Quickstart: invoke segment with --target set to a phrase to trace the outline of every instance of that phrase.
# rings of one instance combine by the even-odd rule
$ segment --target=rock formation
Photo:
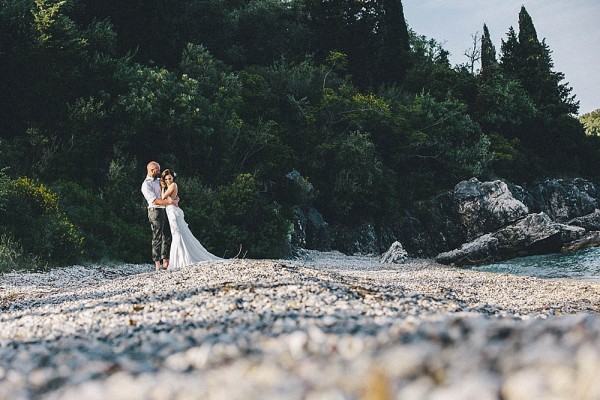
[[[408,258],[408,253],[404,249],[400,242],[396,241],[391,246],[382,256],[379,263],[394,263],[399,264],[405,262]]]
[[[453,189],[401,210],[399,218],[386,224],[365,222],[345,225],[338,224],[330,225],[316,209],[308,207],[304,212],[297,210],[297,217],[304,231],[300,237],[305,239],[307,248],[322,250],[338,250],[346,254],[380,254],[392,249],[389,245],[397,243],[410,257],[435,257],[438,262],[457,265],[488,263],[525,255],[574,250],[600,244],[600,224],[600,191],[594,183],[580,178],[571,180],[551,179],[526,187],[499,180],[484,182],[471,178],[456,185]]]
[[[585,229],[557,223],[552,221],[548,215],[542,212],[537,214],[530,214],[519,221],[494,232],[485,234],[468,243],[463,244],[460,248],[440,254],[436,257],[436,261],[444,264],[461,265],[479,264],[493,262],[525,255],[551,253],[560,251],[564,243],[578,239],[584,235]]]

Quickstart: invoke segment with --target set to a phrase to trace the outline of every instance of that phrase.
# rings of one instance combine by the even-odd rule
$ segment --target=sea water
[[[568,253],[560,253],[523,257],[509,260],[497,263],[472,267],[473,270],[531,276],[549,279],[571,279],[589,281],[600,281],[600,247],[595,247]]]

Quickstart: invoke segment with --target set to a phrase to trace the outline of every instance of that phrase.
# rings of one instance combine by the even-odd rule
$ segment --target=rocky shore
[[[153,272],[150,265],[71,267],[43,273],[10,273],[0,276],[0,399],[479,399],[600,399],[600,382],[596,376],[600,366],[600,282],[558,281],[480,272],[444,266],[428,260],[414,259],[402,264],[379,264],[375,258],[309,252],[303,260],[241,260],[199,263],[179,271]]]

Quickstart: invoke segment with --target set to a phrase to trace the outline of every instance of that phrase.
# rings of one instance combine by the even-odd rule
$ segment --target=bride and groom
[[[178,187],[174,180],[174,174],[168,168],[161,173],[160,165],[153,161],[147,164],[147,176],[140,188],[148,204],[148,218],[150,222],[152,231],[152,256],[156,271],[179,268],[202,261],[221,259],[206,250],[191,232],[184,218],[184,213],[179,207]]]

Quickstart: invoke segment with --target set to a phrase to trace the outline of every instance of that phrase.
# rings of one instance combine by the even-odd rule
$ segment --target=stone
[[[464,244],[457,249],[439,254],[436,258],[437,262],[450,265],[470,265],[488,263],[527,255],[559,252],[566,239],[570,241],[583,235],[585,231],[583,228],[573,227],[553,222],[546,213],[538,213],[528,215],[519,221],[495,232],[484,235],[470,242]]]
[[[491,234],[486,234],[470,242],[463,244],[460,248],[438,254],[435,258],[436,262],[448,265],[466,265],[481,264],[495,261],[497,259],[498,249],[498,239]]]
[[[586,214],[586,215],[574,218],[567,222],[567,224],[584,228],[588,231],[600,231],[600,209],[595,209],[592,213]]]
[[[152,265],[119,266],[120,274],[107,273],[112,267],[65,267],[61,273],[4,273],[0,287],[0,399],[167,399],[259,399],[358,398],[438,398],[451,399],[522,398],[532,393],[544,398],[598,399],[600,395],[598,333],[600,329],[600,282],[559,281],[447,268],[426,260],[409,259],[401,268],[390,268],[372,256],[346,256],[338,252],[312,252],[309,260],[237,260],[201,263],[164,274],[151,273]],[[127,322],[133,317],[141,321],[133,328]],[[56,331],[52,341],[42,335]],[[14,308],[5,305],[10,300],[18,303]]]
[[[467,239],[470,240],[508,225],[517,221],[529,214],[529,208],[520,201],[514,198],[506,183],[502,181],[482,182],[475,178],[471,178],[456,185],[453,192],[453,196],[457,212],[466,232]]]
[[[563,223],[575,218],[587,215],[594,212],[597,206],[598,189],[590,182],[580,178],[571,180],[555,179],[548,179],[538,184],[529,190],[530,195],[526,201],[530,203],[529,208],[534,212],[544,212],[549,215],[552,220]]]
[[[562,252],[570,252],[584,249],[592,247],[596,247],[600,246],[600,231],[593,231],[586,234],[581,238],[576,240],[570,241],[564,244],[561,249]]]
[[[378,246],[378,236],[375,230],[375,226],[370,223],[365,223],[350,227],[344,226],[337,224],[332,227],[331,232],[334,242],[333,244],[336,249],[343,253],[348,255],[375,254],[380,253]]]
[[[332,240],[330,227],[319,211],[313,208],[309,208],[307,213],[305,226],[306,238],[306,243],[308,248],[319,250],[331,250],[332,246]]]
[[[390,247],[380,258],[380,263],[391,263],[400,264],[404,262],[408,259],[408,254],[400,242],[396,241]]]

